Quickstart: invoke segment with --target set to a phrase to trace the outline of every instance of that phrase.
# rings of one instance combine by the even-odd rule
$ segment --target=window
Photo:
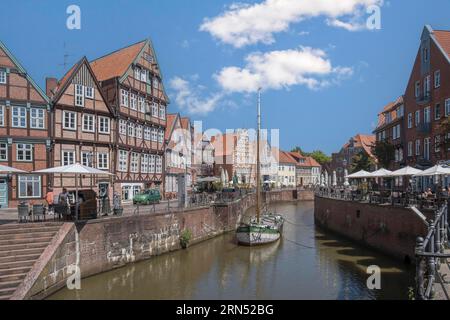
[[[41,177],[36,175],[29,175],[25,176],[19,176],[19,198],[41,198]]]
[[[144,129],[144,139],[148,141],[152,140],[151,139],[151,128],[146,126]]]
[[[119,123],[119,133],[123,135],[126,135],[127,133],[127,124],[125,120],[120,120]]]
[[[423,49],[423,53],[422,57],[424,62],[427,62],[429,58],[429,52],[427,47],[424,47]]]
[[[434,84],[435,88],[439,88],[441,84],[441,75],[440,70],[436,70],[438,71],[435,71],[434,78]]]
[[[401,135],[401,126],[400,124],[393,127],[393,139],[399,139]]]
[[[412,126],[412,120],[413,116],[412,118],[412,113],[409,113],[408,116],[408,128],[412,128],[413,124]]]
[[[105,134],[109,134],[110,132],[110,119],[107,117],[99,117],[99,133]]]
[[[159,80],[157,78],[153,78],[153,88],[156,90],[158,90],[159,86]]]
[[[164,130],[159,130],[158,138],[158,142],[161,143],[165,142],[164,141]]]
[[[155,127],[154,129],[153,127],[151,135],[151,139],[153,142],[157,142],[158,140],[158,131]]]
[[[431,81],[431,77],[429,76],[428,75],[425,79],[424,84],[424,97],[428,97],[430,94]]]
[[[420,144],[421,146],[420,140],[416,140],[415,147],[416,152],[416,156],[419,156],[421,154],[420,151]]]
[[[121,92],[121,105],[127,107],[129,106],[129,92],[122,89]]]
[[[404,105],[402,105],[398,107],[396,111],[397,115],[397,118],[400,118],[404,116]]]
[[[93,87],[85,87],[85,94],[86,98],[93,99],[94,99],[94,92],[95,92]]]
[[[415,126],[417,127],[420,123],[420,110],[419,110],[415,112]]]
[[[149,166],[150,170],[149,173],[155,173],[155,155],[150,155],[150,161]]]
[[[431,107],[426,107],[424,110],[424,122],[425,124],[429,124],[431,121]]]
[[[436,104],[435,109],[435,120],[439,120],[441,117],[441,115],[440,104]]]
[[[414,142],[410,141],[408,143],[408,157],[412,157],[413,155],[413,143]]]
[[[83,124],[82,131],[89,132],[95,132],[94,119],[95,119],[94,115],[86,114],[84,114],[83,117]]]
[[[385,114],[386,123],[388,124],[388,123],[392,122],[392,120],[391,113],[389,112]]]
[[[434,140],[435,146],[435,152],[440,152],[440,144],[441,146],[440,139],[440,135],[437,135],[437,137],[436,135]]]
[[[130,137],[134,137],[135,135],[135,125],[133,123],[129,123],[128,126],[128,136]]]
[[[33,161],[33,154],[32,156],[33,145],[29,144],[17,144],[17,156],[16,154],[17,161],[25,162],[29,162]]]
[[[76,130],[76,114],[75,112],[71,112],[63,111],[63,128],[66,129],[72,130]]]
[[[132,110],[136,110],[137,108],[136,99],[136,95],[132,93],[131,95],[130,93],[130,107]]]
[[[430,138],[425,138],[424,141],[424,158],[425,160],[429,160],[430,158]]]
[[[147,80],[147,70],[142,69],[141,72],[141,77],[140,79],[142,82],[146,82]]]
[[[44,129],[45,127],[44,121],[45,117],[45,113],[44,109],[31,108],[30,113],[30,127],[34,129]]]
[[[138,97],[138,108],[140,112],[145,113],[145,99],[142,97]]]
[[[27,112],[26,107],[12,107],[12,125],[13,127],[22,128],[26,128],[27,118]]]
[[[77,106],[84,107],[84,88],[82,85],[76,84],[75,87],[75,105]]]
[[[0,143],[0,161],[7,161],[8,159],[8,148],[6,143]]]
[[[61,165],[64,166],[75,164],[75,151],[62,151],[62,156]]]
[[[159,108],[159,117],[164,120],[165,118],[165,106],[161,105]]]
[[[81,152],[81,164],[88,167],[92,167],[92,152]]]
[[[139,154],[134,152],[132,153],[131,154],[130,171],[134,173],[136,173],[138,172],[139,160]]]
[[[109,169],[109,154],[107,153],[97,153],[97,168],[101,170],[105,170]]]
[[[445,102],[445,115],[447,118],[450,114],[450,99],[447,99]]]
[[[1,105],[0,106],[0,126],[5,126],[5,120],[4,122],[5,114],[5,106]]]
[[[158,117],[158,105],[156,103],[152,103],[152,116],[154,117]]]
[[[415,97],[418,98],[420,97],[420,81],[417,81],[415,84]]]
[[[149,165],[148,167],[149,161],[149,156],[148,154],[144,154],[142,157],[141,164],[141,173],[148,173],[148,171]]]
[[[0,84],[6,84],[7,76],[6,72],[4,71],[0,71]]]
[[[162,173],[162,156],[156,156],[156,173]]]
[[[122,172],[127,172],[128,166],[128,153],[127,151],[119,150],[119,157],[118,166],[118,170]]]
[[[136,128],[136,138],[141,139],[142,139],[143,129],[142,125],[137,125]]]
[[[141,76],[141,72],[140,68],[138,68],[136,67],[134,71],[135,78],[136,80],[140,80]]]

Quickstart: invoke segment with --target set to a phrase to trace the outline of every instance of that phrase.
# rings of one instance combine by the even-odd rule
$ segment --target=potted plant
[[[192,236],[192,232],[190,230],[186,229],[181,233],[180,240],[180,244],[183,249],[186,249],[188,247],[189,243],[191,240]]]

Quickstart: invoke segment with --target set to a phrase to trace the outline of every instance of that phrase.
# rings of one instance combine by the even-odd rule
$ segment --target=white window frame
[[[164,105],[160,105],[159,108],[159,115],[160,119],[165,120],[166,116],[165,107]]]
[[[42,183],[41,176],[37,175],[20,175],[18,178],[18,194],[20,199],[36,199],[41,198],[42,194]],[[26,194],[29,189],[28,190],[28,186],[29,182],[32,186],[32,191],[33,195],[29,196],[28,194],[24,195],[22,191],[25,191]],[[25,186],[25,190],[22,190],[22,186]]]
[[[159,114],[159,110],[158,105],[157,103],[152,103],[152,116],[158,118]]]
[[[140,156],[138,153],[134,152],[131,153],[130,166],[130,172],[134,173],[138,173],[139,171],[139,160]]]
[[[415,113],[415,126],[418,127],[416,126],[420,125],[421,121],[420,115],[421,115],[420,109],[419,111],[418,109]]]
[[[145,126],[144,129],[144,140],[149,141],[151,141],[151,128],[147,126]]]
[[[162,156],[158,156],[157,154],[156,159],[156,172],[157,174],[161,174],[162,172]]]
[[[135,124],[130,122],[130,123],[127,124],[127,133],[128,137],[132,137],[131,138],[135,137]]]
[[[408,143],[408,157],[412,157],[413,155],[413,143],[414,142],[410,141]]]
[[[139,67],[135,67],[134,72],[134,77],[136,80],[141,81],[141,69]]]
[[[431,123],[431,106],[429,106],[424,109],[424,124],[428,124]]]
[[[62,150],[61,153],[61,166],[65,166],[75,164],[76,162],[76,152],[73,150]],[[72,162],[69,156],[70,154],[73,158],[73,160]],[[67,156],[67,162],[66,159],[66,154]]]
[[[135,134],[136,138],[141,139],[143,138],[143,126],[141,125],[136,125],[135,130]]]
[[[420,97],[420,90],[421,88],[420,81],[416,81],[415,84],[415,97],[418,98]]]
[[[0,161],[8,161],[8,145],[7,143],[1,142],[0,145]]]
[[[0,127],[4,127],[5,125],[5,107],[4,105],[0,105]]]
[[[83,114],[82,119],[82,131],[85,132],[95,133],[95,116],[91,114]],[[88,127],[86,127],[87,122],[85,122],[89,119],[91,120],[87,123],[90,124],[90,128]]]
[[[421,152],[421,140],[417,139],[415,143],[415,152],[416,156],[420,156]]]
[[[450,116],[450,99],[446,99],[445,102],[445,117],[446,117]]]
[[[97,155],[97,169],[102,170],[109,170],[109,153],[105,152],[98,152]]]
[[[111,130],[111,123],[110,118],[103,116],[99,116],[98,119],[98,132],[101,134],[110,134]],[[105,127],[107,127],[107,130],[105,130]],[[102,127],[103,124],[103,129]]]
[[[137,98],[136,94],[132,93],[130,95],[130,109],[135,110],[137,110]]]
[[[143,154],[141,157],[141,173],[147,174],[149,170],[149,155],[147,154]]]
[[[6,71],[2,70],[0,70],[0,84],[6,84],[7,82],[7,75]]]
[[[79,84],[75,84],[74,88],[75,94],[74,92],[75,106],[81,107],[84,107],[85,105],[85,88],[84,86]]]
[[[441,152],[440,151],[440,143],[441,145],[440,139],[440,135],[436,135],[434,141],[435,146],[434,150],[435,148],[435,153]]]
[[[146,110],[145,104],[146,106],[145,102],[145,98],[140,96],[138,96],[138,108],[140,112],[145,113],[145,108]]]
[[[164,132],[165,134],[164,130],[159,129],[161,130],[158,131],[158,143],[161,143],[161,145],[164,141]]]
[[[152,174],[156,173],[156,156],[154,155],[150,155],[149,172],[150,173],[154,173]]]
[[[16,161],[21,162],[33,162],[33,145],[31,144],[21,143],[17,143],[16,146]],[[21,159],[19,158],[19,154],[21,151],[23,158]],[[29,159],[28,160],[27,155],[29,155]]]
[[[81,154],[81,164],[88,167],[93,167],[93,159],[90,157],[92,156],[92,152],[90,151],[82,151]],[[91,158],[91,163],[89,162],[89,158]]]
[[[35,129],[45,129],[45,110],[41,108],[31,108],[30,111],[30,128]]]
[[[119,119],[119,134],[124,135],[126,136],[127,134],[127,121],[121,119],[120,121]]]
[[[154,128],[152,128],[151,131],[151,141],[153,142],[157,142],[158,140],[158,129]]]
[[[26,128],[27,126],[27,108],[25,107],[13,106],[11,109],[11,120],[12,120],[11,124],[13,128]],[[15,124],[15,119],[17,122],[17,124]],[[23,126],[22,122],[24,122]]]
[[[431,140],[428,136],[428,138],[425,138],[424,141],[423,155],[425,160],[429,160],[430,159],[431,149]]]
[[[129,92],[123,89],[121,89],[121,106],[128,107],[129,107]]]
[[[94,87],[92,87],[86,86],[85,89],[85,97],[89,99],[94,99],[95,97],[95,91]]]
[[[409,129],[413,127],[413,115],[412,113],[408,113],[408,127]]]
[[[77,113],[75,112],[67,111],[63,111],[62,119],[63,125],[63,129],[67,130],[76,131],[77,127]],[[73,121],[73,127],[69,126],[66,126],[66,116],[73,116],[73,119],[72,119],[69,119],[69,123]]]
[[[439,88],[441,85],[441,74],[440,70],[436,70],[434,74],[434,86],[435,88]]]
[[[127,172],[128,170],[128,151],[123,150],[119,150],[118,163],[118,171],[123,172]]]
[[[143,69],[141,69],[140,81],[145,82],[147,82],[147,74],[148,74],[147,70]]]

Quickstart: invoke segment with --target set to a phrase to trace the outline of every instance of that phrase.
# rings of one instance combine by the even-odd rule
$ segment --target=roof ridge
[[[144,42],[147,42],[148,40],[149,39],[145,39],[140,41],[139,41],[130,45],[126,46],[111,52],[95,59],[90,61],[90,63],[92,63],[99,60],[114,54],[118,52],[129,48]]]

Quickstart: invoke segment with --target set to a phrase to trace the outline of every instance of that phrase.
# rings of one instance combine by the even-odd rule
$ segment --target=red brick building
[[[381,142],[383,141],[393,146],[395,150],[394,153],[393,158],[390,164],[386,169],[393,170],[399,169],[405,165],[406,161],[404,152],[405,148],[405,125],[404,116],[405,112],[403,95],[394,101],[385,106],[378,116],[378,123],[374,132],[377,142]]]
[[[49,101],[46,95],[33,80],[24,68],[0,40],[0,164],[10,166],[30,172],[47,168],[48,164],[47,154],[51,145],[49,130],[51,125],[50,118],[51,110]],[[20,201],[35,202],[40,202],[47,192],[47,185],[46,176],[29,174],[23,175],[0,175],[0,208],[15,207]]]
[[[54,143],[50,156],[50,167],[64,166],[76,163],[110,172],[114,170],[115,156],[115,138],[116,134],[115,116],[113,111],[108,104],[99,84],[86,58],[83,58],[70,69],[59,82],[54,79],[47,79],[47,95],[52,98],[53,108],[51,134]],[[79,180],[78,185],[81,189],[86,188],[90,189],[92,184],[94,190],[99,194],[100,189],[108,190],[111,200],[113,195],[112,180],[108,177],[86,177]],[[63,186],[69,189],[75,189],[75,177],[54,175],[53,184],[55,194],[60,194]]]
[[[449,139],[450,133],[443,131],[440,125],[450,114],[450,31],[433,30],[430,26],[425,26],[420,41],[420,45],[406,90],[404,97],[405,107],[405,148],[406,164],[423,169],[427,168],[437,163],[449,161],[449,149],[443,146],[444,139]]]
[[[123,201],[132,200],[133,196],[141,190],[150,187],[159,187],[163,193],[164,171],[163,167],[165,142],[164,137],[166,125],[166,111],[169,101],[163,86],[161,70],[157,61],[156,55],[150,40],[144,40],[128,47],[121,49],[91,62],[91,66],[102,88],[108,102],[116,114],[116,165],[114,169],[116,176],[116,190],[122,193]]]

